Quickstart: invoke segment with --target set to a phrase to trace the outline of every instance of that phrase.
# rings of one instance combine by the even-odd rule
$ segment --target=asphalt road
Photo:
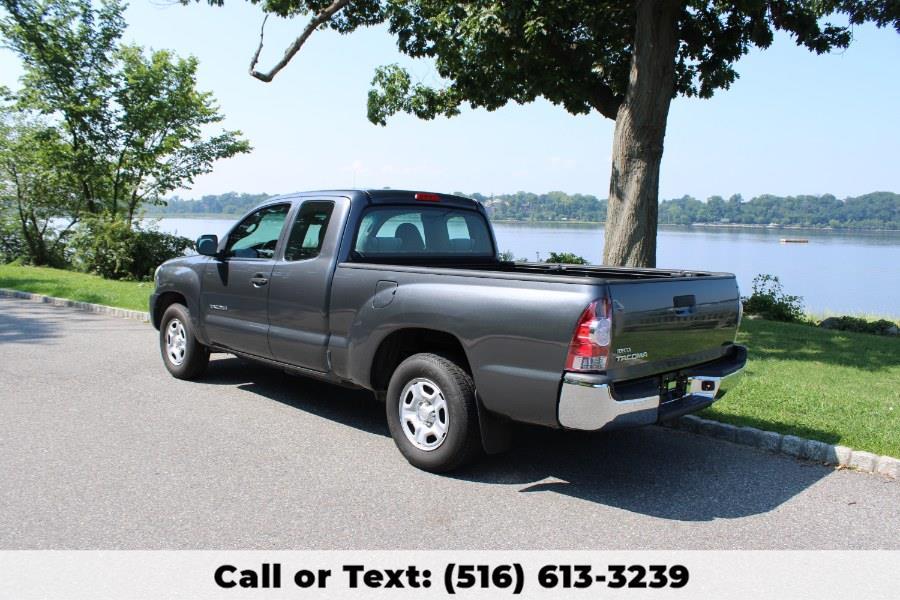
[[[450,477],[417,472],[402,459],[388,435],[382,408],[371,397],[217,355],[204,381],[189,383],[170,378],[158,356],[156,332],[148,324],[0,297],[0,549],[540,549],[900,549],[900,483],[872,475],[830,469],[691,434],[652,427],[602,436],[576,435],[531,428],[518,429],[514,449]]]

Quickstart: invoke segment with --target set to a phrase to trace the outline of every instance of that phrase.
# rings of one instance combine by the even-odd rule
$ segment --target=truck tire
[[[207,347],[198,342],[194,334],[192,322],[187,308],[183,304],[174,303],[167,308],[161,321],[160,332],[160,348],[164,364],[171,375],[179,379],[189,380],[197,378],[203,374],[208,366],[210,354]]]
[[[471,376],[451,360],[437,354],[421,353],[409,357],[398,365],[391,377],[385,401],[387,420],[392,437],[403,456],[414,466],[430,472],[447,472],[460,467],[477,457],[482,451],[474,383]]]

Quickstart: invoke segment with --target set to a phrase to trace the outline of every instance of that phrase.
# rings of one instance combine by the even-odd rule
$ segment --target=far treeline
[[[677,225],[709,224],[720,225],[771,225],[821,228],[825,227],[855,229],[900,229],[900,194],[889,192],[875,192],[841,200],[830,194],[780,197],[764,194],[745,201],[739,194],[726,199],[714,195],[704,202],[689,196],[661,201],[659,207],[659,223]],[[551,222],[605,222],[607,214],[607,201],[591,195],[551,192],[544,194],[518,192],[504,195],[463,194],[483,202],[494,221]],[[267,194],[242,194],[230,193],[204,196],[197,200],[187,200],[176,197],[167,200],[167,206],[155,208],[153,216],[185,216],[240,215],[271,196]]]

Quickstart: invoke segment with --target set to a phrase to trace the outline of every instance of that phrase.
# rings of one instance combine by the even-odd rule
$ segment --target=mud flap
[[[479,425],[482,444],[484,451],[488,454],[498,454],[506,451],[511,447],[512,428],[509,420],[498,416],[484,408],[482,403],[476,392],[476,403],[478,411]]]

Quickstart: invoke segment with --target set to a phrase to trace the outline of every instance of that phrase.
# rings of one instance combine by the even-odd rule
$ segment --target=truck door
[[[346,198],[306,199],[297,212],[286,240],[283,254],[273,268],[269,292],[269,344],[275,360],[317,371],[328,371],[326,353],[329,336],[329,303],[331,283],[337,250],[341,236],[339,224],[343,222],[343,213],[350,208]]]
[[[223,242],[221,257],[210,260],[204,272],[201,296],[201,313],[207,336],[212,344],[237,351],[262,357],[271,357],[268,342],[267,302],[276,247],[292,204],[288,202],[263,207],[250,214],[234,227]]]

